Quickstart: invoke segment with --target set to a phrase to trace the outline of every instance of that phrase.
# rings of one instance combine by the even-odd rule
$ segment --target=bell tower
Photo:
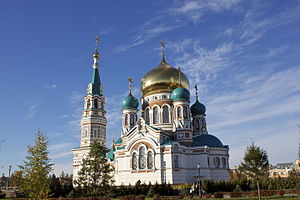
[[[93,68],[93,73],[91,82],[88,85],[87,93],[84,99],[84,108],[82,117],[81,122],[81,139],[80,146],[83,147],[90,146],[93,141],[97,141],[104,146],[106,145],[106,127],[107,121],[105,116],[106,112],[104,108],[105,102],[105,98],[103,95],[103,86],[102,86],[99,74],[99,62],[100,55],[98,52],[99,39],[97,35],[96,40],[96,44],[95,53],[93,54],[93,58],[94,62],[92,66]]]

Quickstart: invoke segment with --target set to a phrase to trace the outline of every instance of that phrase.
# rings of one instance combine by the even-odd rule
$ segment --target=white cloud
[[[49,84],[45,85],[45,88],[49,89],[53,89],[57,88],[57,85],[55,84]]]
[[[69,97],[69,102],[73,104],[74,105],[79,104],[77,103],[83,102],[83,98],[84,96],[81,92],[77,91],[72,91]]]
[[[28,106],[27,113],[26,111],[25,118],[26,120],[30,120],[34,118],[38,111],[38,110],[40,103],[40,98],[38,97],[36,98],[35,98],[32,100],[31,101]]]
[[[173,25],[159,24],[159,25],[147,23],[146,22],[147,26],[145,24],[141,26],[141,27],[138,34],[135,35],[131,41],[121,45],[114,50],[117,52],[126,51],[127,49],[140,45],[157,36],[161,34],[162,33],[170,31],[179,27],[183,25],[177,24],[179,25]]]
[[[174,6],[168,9],[169,13],[173,15],[182,15],[186,16],[195,22],[199,20],[201,17],[209,12],[218,12],[226,10],[230,10],[234,8],[240,1],[241,0],[204,0],[200,1],[192,0],[187,0],[185,1],[177,1]]]

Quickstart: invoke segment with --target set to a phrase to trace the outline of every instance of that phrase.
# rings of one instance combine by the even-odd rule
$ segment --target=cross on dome
[[[181,70],[180,66],[178,66],[179,80],[179,87],[182,87],[181,80]]]
[[[198,90],[197,85],[195,85],[196,95],[196,100],[198,100]]]
[[[160,43],[162,48],[162,52],[161,55],[164,60],[165,49],[165,45],[164,40],[161,40]]]
[[[129,92],[131,95],[132,90],[132,86],[133,80],[130,76],[128,79],[129,83]]]

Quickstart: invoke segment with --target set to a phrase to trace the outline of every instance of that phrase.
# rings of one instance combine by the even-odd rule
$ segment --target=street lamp
[[[201,191],[201,186],[200,173],[200,163],[197,163],[198,175],[198,182],[199,186],[198,184],[199,188],[198,186],[199,190],[199,196],[201,197],[202,196]]]

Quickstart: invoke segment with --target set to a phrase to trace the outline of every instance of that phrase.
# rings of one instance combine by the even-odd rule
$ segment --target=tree
[[[91,196],[100,196],[105,195],[110,188],[109,187],[112,183],[112,176],[113,168],[108,162],[106,155],[107,149],[99,144],[96,140],[91,146],[88,155],[84,158],[82,160],[81,168],[78,173],[78,178],[74,181],[74,185],[82,190],[86,195]]]
[[[257,185],[259,200],[260,198],[260,194],[259,179],[263,177],[268,177],[269,173],[269,165],[267,152],[259,147],[252,143],[247,148],[242,162],[239,167],[239,170],[245,174],[249,177],[255,180]]]
[[[51,164],[48,155],[47,146],[48,144],[47,137],[38,130],[35,137],[34,142],[34,146],[27,146],[27,154],[24,161],[24,165],[19,166],[23,173],[23,180],[21,186],[21,190],[27,194],[29,198],[37,200],[42,199],[46,199],[50,190],[49,185],[50,185],[48,177],[52,169],[53,164]]]
[[[21,170],[17,170],[19,171],[16,171],[11,175],[10,186],[14,187],[18,187],[21,186],[22,180],[23,171]]]

